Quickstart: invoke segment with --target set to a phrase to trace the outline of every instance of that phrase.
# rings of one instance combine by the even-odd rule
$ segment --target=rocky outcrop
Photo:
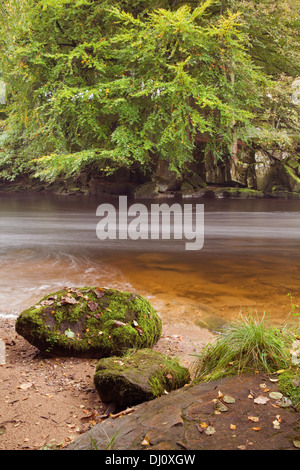
[[[182,387],[190,381],[189,371],[184,367],[180,365],[176,359],[169,358],[158,352],[150,349],[141,349],[141,350],[128,352],[122,357],[113,357],[100,359],[96,368],[96,372],[94,378],[95,387],[100,397],[103,402],[115,402],[117,406],[122,408],[151,400],[165,393]]]
[[[16,320],[16,331],[30,343],[46,354],[53,356],[106,357],[116,355],[122,355],[130,348],[144,348],[151,347],[157,342],[161,335],[161,321],[149,301],[137,294],[110,289],[87,287],[66,289],[45,296],[38,304],[22,312]]]

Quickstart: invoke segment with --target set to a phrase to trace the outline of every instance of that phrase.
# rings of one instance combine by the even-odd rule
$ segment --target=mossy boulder
[[[121,355],[130,348],[138,349],[153,346],[161,336],[161,320],[148,300],[137,294],[110,289],[105,289],[92,287],[64,289],[47,295],[36,305],[22,312],[16,320],[16,331],[30,343],[46,354],[53,356],[69,356],[102,358],[114,355]]]
[[[188,369],[180,365],[176,359],[170,358],[158,352],[148,348],[137,351],[131,351],[122,357],[113,357],[100,359],[97,365],[94,377],[94,385],[100,397],[103,402],[114,402],[121,408],[128,406],[135,405],[142,402],[151,400],[165,393],[182,387],[190,381],[190,377]]]

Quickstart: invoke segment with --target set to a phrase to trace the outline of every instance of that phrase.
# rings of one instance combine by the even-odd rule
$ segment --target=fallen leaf
[[[223,400],[224,402],[228,404],[235,403],[235,398],[232,398],[234,397],[228,395],[224,395]]]
[[[232,424],[230,424],[230,428],[231,430],[235,430],[236,429],[236,425]]]
[[[300,448],[300,440],[295,440],[294,439],[293,444],[296,448]]]
[[[259,404],[266,404],[269,400],[269,398],[264,396],[260,396],[262,395],[258,396],[258,397],[254,399],[254,403]]]
[[[272,422],[273,424],[274,429],[280,429],[280,423],[277,419]]]
[[[216,431],[214,427],[215,426],[208,426],[205,430],[205,432],[207,435],[211,435],[215,433]]]
[[[229,408],[223,403],[219,400],[215,400],[215,404],[214,406],[217,411],[221,412],[225,412],[229,410]]]
[[[33,384],[32,382],[28,382],[24,383],[19,386],[18,385],[18,389],[20,389],[24,391],[29,389]]]
[[[270,398],[277,399],[281,399],[283,396],[283,394],[279,392],[270,392],[269,395]]]
[[[49,305],[48,306],[53,304],[54,302],[54,300],[45,300],[41,302],[40,303],[41,306],[45,306]]]
[[[143,332],[142,328],[138,327],[135,327],[136,330],[141,337],[143,334]]]
[[[282,397],[281,399],[276,401],[276,405],[278,405],[278,406],[283,408],[288,407],[292,405],[292,401],[288,398],[286,397]]]
[[[128,324],[121,321],[115,320],[114,321],[114,326],[118,327],[125,326]]]
[[[94,292],[96,296],[98,299],[104,296],[104,294],[105,294],[103,290],[97,289],[95,290],[94,291]]]
[[[142,445],[146,446],[150,445],[149,439],[148,435],[146,435],[143,440],[141,444]]]
[[[69,338],[71,338],[71,339],[75,337],[75,333],[69,328],[70,329],[65,330],[64,334]]]
[[[87,303],[88,306],[91,311],[93,311],[97,310],[98,306],[98,303],[96,302],[91,301]]]
[[[291,381],[292,386],[294,387],[298,387],[300,384],[300,378],[296,377]]]
[[[255,422],[259,422],[259,417],[252,416],[248,416],[248,420]]]
[[[253,427],[252,429],[255,431],[260,431],[261,430],[261,426],[257,426],[259,427]]]
[[[77,301],[74,297],[70,296],[66,296],[62,298],[61,299],[62,304],[66,304],[64,303],[70,304],[72,305],[77,303]]]

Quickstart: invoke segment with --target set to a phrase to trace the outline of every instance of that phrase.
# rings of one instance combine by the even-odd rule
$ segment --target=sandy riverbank
[[[0,339],[5,340],[6,350],[6,364],[0,366],[0,450],[36,450],[46,448],[62,447],[68,444],[81,434],[85,432],[98,422],[107,409],[108,404],[102,403],[94,388],[93,381],[94,372],[97,360],[72,358],[44,358],[39,351],[15,332],[15,320],[0,318]],[[186,328],[181,325],[166,325],[163,329],[162,337],[154,348],[168,355],[175,356],[179,358],[183,365],[190,367],[196,357],[192,356],[198,353],[213,335],[207,330]]]

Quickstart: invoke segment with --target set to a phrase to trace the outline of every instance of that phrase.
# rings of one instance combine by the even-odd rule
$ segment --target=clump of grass
[[[290,363],[290,348],[294,335],[289,327],[284,327],[280,328],[273,326],[266,321],[264,316],[260,319],[253,314],[248,315],[241,315],[239,319],[227,325],[221,333],[212,343],[208,344],[202,352],[197,358],[194,365],[194,371],[195,381],[206,381],[215,380],[221,377],[236,375],[240,373],[259,371],[264,371],[270,373],[275,372],[276,370],[288,368]]]

